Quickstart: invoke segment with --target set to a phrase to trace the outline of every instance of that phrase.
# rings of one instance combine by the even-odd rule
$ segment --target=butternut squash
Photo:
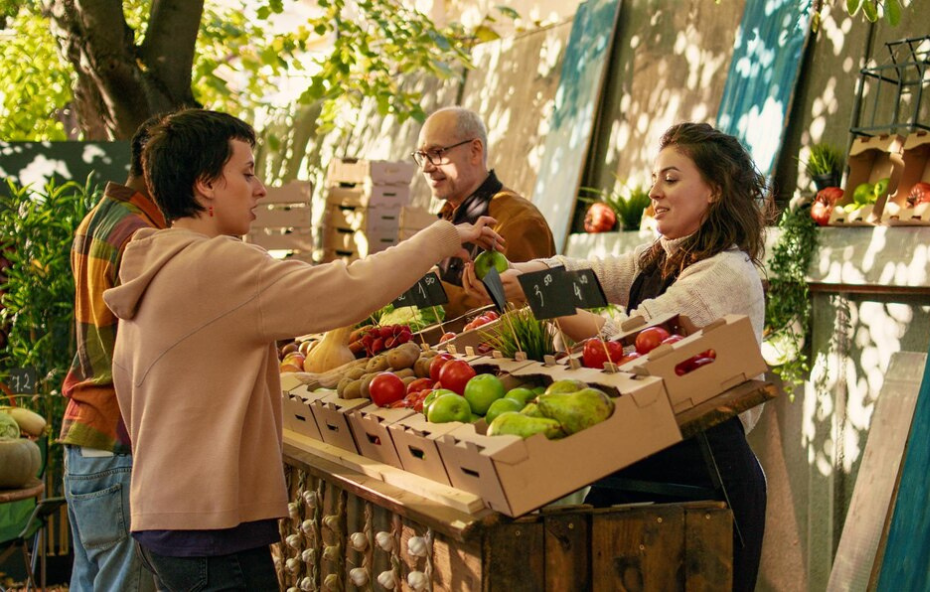
[[[312,373],[323,373],[356,360],[355,356],[349,348],[349,339],[354,327],[349,326],[332,330],[324,334],[323,340],[317,346],[310,350],[304,362],[304,371]]]
[[[20,407],[1,407],[0,411],[7,413],[16,421],[22,431],[27,434],[34,437],[41,436],[46,427],[46,421],[43,416],[31,410]]]

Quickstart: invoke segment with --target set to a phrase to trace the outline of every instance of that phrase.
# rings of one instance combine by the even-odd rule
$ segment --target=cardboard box
[[[314,246],[312,227],[291,229],[285,228],[259,228],[252,228],[252,230],[245,238],[247,242],[256,244],[268,250],[312,251]]]
[[[384,250],[391,246],[397,244],[397,237],[396,230],[375,229],[370,232],[330,227],[326,229],[323,240],[323,248],[329,250],[350,252],[357,253],[359,257],[364,257],[370,254]]]
[[[925,203],[909,206],[907,199],[913,187],[919,182],[930,183],[930,133],[923,130],[908,136],[904,143],[902,158],[903,164],[903,171],[895,193],[889,196],[882,218],[883,223],[891,225],[930,225],[930,203]]]
[[[313,391],[303,385],[289,391],[283,392],[283,418],[284,428],[317,440],[323,440],[312,411],[311,402],[330,394],[329,390]]]
[[[252,230],[259,228],[310,228],[312,224],[312,212],[310,204],[266,203],[263,199],[255,210],[256,220],[252,222]]]
[[[327,189],[326,203],[330,205],[339,206],[384,207],[398,208],[406,204],[410,198],[410,187],[406,185],[363,185],[350,187],[334,186]]]
[[[262,203],[286,204],[295,204],[300,203],[310,205],[312,198],[312,192],[313,186],[311,182],[307,181],[296,181],[296,180],[279,187],[266,187],[266,196],[263,198]]]
[[[856,210],[847,211],[840,207],[835,207],[830,218],[829,225],[863,226],[876,224],[881,220],[883,211],[888,195],[895,192],[903,170],[903,160],[901,156],[904,139],[896,135],[884,135],[872,137],[860,137],[855,139],[849,153],[847,160],[849,171],[844,188],[844,197],[835,205],[844,206],[854,203],[854,194],[856,187],[866,182],[873,183],[885,178],[890,179],[886,191],[879,195],[875,204],[864,206]]]
[[[311,407],[323,441],[331,445],[353,453],[358,454],[359,450],[349,426],[347,415],[362,407],[369,405],[371,401],[363,398],[357,399],[344,399],[333,393],[311,402]]]
[[[380,230],[390,230],[396,237],[401,224],[400,220],[402,208],[389,206],[373,207],[346,205],[331,205],[327,207],[324,219],[324,225],[331,228],[357,230],[365,232],[372,232]]]
[[[415,410],[403,408],[395,409],[382,407],[372,404],[359,409],[354,413],[348,415],[349,424],[361,455],[374,460],[402,469],[403,467],[388,429],[389,425],[415,414]]]
[[[450,481],[436,444],[436,439],[465,424],[454,422],[440,424],[428,422],[422,413],[416,413],[387,426],[403,470],[449,486]]]
[[[335,159],[329,162],[326,179],[328,185],[350,184],[365,185],[376,185],[380,184],[389,185],[409,185],[417,169],[415,163],[403,161],[366,160],[360,159]]]
[[[404,206],[401,211],[399,234],[401,241],[409,238],[421,230],[431,225],[439,219],[438,214],[430,213],[428,209],[422,208]]]
[[[582,368],[575,370],[560,366],[546,367],[536,363],[514,372],[512,377],[532,381],[553,381],[563,377],[577,378],[618,396],[615,400],[615,410],[609,419],[563,439],[549,441],[541,433],[524,440],[515,436],[488,436],[481,433],[481,425],[465,424],[437,439],[437,445],[453,487],[479,495],[494,510],[513,517],[525,514],[665,448],[682,439],[661,379],[653,377],[641,377]]]
[[[451,319],[446,319],[443,323],[431,325],[423,329],[414,335],[415,341],[419,342],[423,341],[432,346],[438,346],[440,338],[447,332],[459,334],[463,332],[463,327],[476,317],[490,310],[495,310],[492,304],[469,311],[458,317]],[[471,345],[462,343],[462,349],[464,350],[465,345]]]
[[[663,380],[673,409],[677,414],[767,371],[768,367],[763,358],[749,318],[743,315],[729,315],[717,320],[701,329],[697,329],[685,315],[667,315],[647,322],[643,317],[633,317],[622,325],[623,332],[618,339],[628,346],[633,345],[636,335],[646,327],[663,326],[671,332],[686,335],[685,339],[672,344],[663,344],[643,357],[635,359],[621,366],[620,370],[635,373],[642,376],[655,376]],[[716,352],[715,361],[680,376],[676,369],[682,363],[711,349]]]

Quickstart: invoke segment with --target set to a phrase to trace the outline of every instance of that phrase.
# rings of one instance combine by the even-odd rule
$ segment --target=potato
[[[409,376],[402,377],[405,386],[409,386],[413,381],[418,380],[418,377],[417,377],[413,375],[409,375]]]
[[[416,376],[421,378],[425,377],[429,377],[429,368],[432,358],[433,357],[429,357],[422,356],[418,358],[414,365],[414,371]]]
[[[389,361],[385,355],[379,355],[370,359],[366,367],[366,372],[378,372],[388,370],[390,367]]]
[[[402,368],[404,369],[397,370],[393,372],[398,377],[403,379],[408,377],[412,377],[416,378],[414,370],[411,368]]]
[[[337,394],[340,397],[347,398],[344,395],[345,389],[348,384],[354,380],[358,380],[352,378],[345,374],[339,381],[336,388]]]
[[[368,390],[371,380],[381,372],[371,372],[367,373],[360,378],[360,392],[362,397],[371,399],[370,398],[369,390]]]
[[[362,381],[360,379],[356,379],[350,381],[346,386],[343,392],[340,396],[346,399],[354,399],[362,397],[361,388]]]
[[[366,369],[362,366],[358,366],[350,369],[344,374],[352,379],[357,379],[362,377],[366,373]]]
[[[413,366],[420,356],[420,350],[416,345],[408,342],[392,350],[387,353],[387,359],[392,369],[399,370],[409,368]]]

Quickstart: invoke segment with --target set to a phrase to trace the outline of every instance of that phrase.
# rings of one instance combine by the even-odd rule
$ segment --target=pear
[[[540,418],[544,417],[540,411],[536,403],[528,403],[521,411],[522,414],[531,417],[535,417]]]
[[[549,439],[558,439],[565,435],[558,421],[545,418],[530,417],[517,412],[505,412],[496,417],[488,428],[487,434],[491,436],[500,435],[515,435],[525,439],[538,433],[542,433]]]
[[[603,421],[610,417],[614,409],[614,403],[608,395],[599,389],[591,388],[585,388],[576,392],[568,393],[545,394],[538,397],[537,402],[540,411],[544,416],[555,420],[559,422],[566,434],[571,435]]]
[[[576,392],[588,387],[588,385],[581,381],[576,379],[563,379],[554,382],[545,390],[545,394],[570,393]]]

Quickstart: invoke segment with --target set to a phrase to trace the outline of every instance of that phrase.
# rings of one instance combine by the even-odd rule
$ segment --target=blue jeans
[[[103,457],[82,457],[81,447],[65,446],[64,490],[67,502],[75,557],[69,589],[74,592],[126,591],[151,592],[155,590],[154,579],[144,568],[134,549],[133,541],[129,533],[130,521],[129,495],[132,458],[128,454]]]
[[[170,592],[214,592],[224,590],[241,590],[251,592],[278,592],[279,585],[269,547],[265,546],[227,555],[199,557],[170,557],[157,554],[137,544],[138,552],[147,568],[155,574],[158,589]]]

